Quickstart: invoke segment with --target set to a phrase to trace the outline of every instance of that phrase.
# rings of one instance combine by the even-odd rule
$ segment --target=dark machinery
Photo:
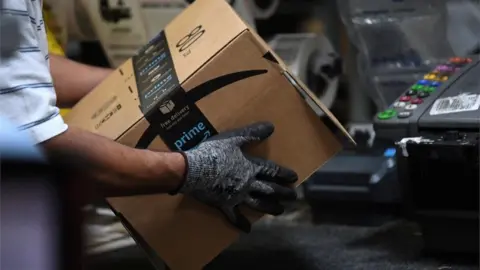
[[[131,13],[130,8],[128,8],[125,4],[123,0],[118,0],[117,5],[116,7],[111,7],[109,3],[109,0],[100,0],[100,13],[102,17],[105,21],[113,23],[117,23],[121,20],[124,19],[128,19],[131,17]]]
[[[398,213],[398,206],[400,202],[400,195],[396,172],[395,148],[387,148],[380,146],[372,148],[345,150],[330,160],[310,177],[303,185],[305,198],[311,207],[315,222],[370,226],[377,226],[393,219]]]
[[[377,114],[374,124],[377,136],[397,141],[397,161],[402,197],[408,216],[422,227],[426,249],[436,251],[478,253],[479,236],[479,161],[480,97],[480,60],[476,59],[455,57],[446,63],[438,66],[404,93],[386,110]]]

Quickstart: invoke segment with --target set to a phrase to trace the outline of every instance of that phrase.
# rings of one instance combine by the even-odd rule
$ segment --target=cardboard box
[[[340,150],[341,146],[333,134],[302,98],[298,91],[303,91],[319,105],[338,128],[347,133],[334,117],[303,84],[289,74],[284,63],[273,53],[263,40],[242,21],[224,0],[197,0],[179,15],[155,38],[134,57],[123,64],[91,93],[78,103],[66,117],[67,124],[97,133],[126,145],[160,151],[187,150],[208,137],[229,129],[236,128],[258,121],[272,121],[276,127],[276,132],[269,139],[252,150],[253,154],[273,160],[295,170],[302,181]],[[239,232],[228,223],[218,211],[188,197],[163,195],[151,195],[108,199],[111,205],[138,234],[137,240],[148,246],[166,262],[171,269],[200,269],[238,238]],[[258,213],[247,212],[252,221],[261,217]]]

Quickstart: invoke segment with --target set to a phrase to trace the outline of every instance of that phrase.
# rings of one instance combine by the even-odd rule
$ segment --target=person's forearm
[[[76,164],[72,166],[66,166],[74,174],[91,179],[104,196],[108,197],[158,193],[166,193],[174,190],[183,182],[185,169],[185,159],[180,153],[160,152],[130,148],[95,134],[72,127],[70,127],[66,132],[42,144],[49,157],[57,156],[59,152],[63,153],[68,152]],[[61,164],[69,164],[64,159]]]
[[[50,68],[57,96],[57,106],[64,108],[70,107],[74,105],[110,74],[114,70],[107,68],[95,67],[76,62],[64,57],[55,55],[50,55]]]

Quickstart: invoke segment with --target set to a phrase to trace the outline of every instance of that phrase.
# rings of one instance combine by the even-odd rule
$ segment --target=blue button
[[[435,81],[430,84],[430,85],[434,87],[437,87],[441,85],[441,83],[439,82]]]
[[[427,85],[431,82],[427,80],[420,80],[420,82],[419,80],[417,84],[423,85]]]
[[[386,149],[384,153],[384,157],[390,158],[395,156],[396,152],[396,149],[394,148],[389,148],[387,149]]]

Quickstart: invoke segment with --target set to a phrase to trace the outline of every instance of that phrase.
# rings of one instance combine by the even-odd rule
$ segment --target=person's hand
[[[185,181],[177,192],[190,195],[209,205],[217,208],[224,213],[228,220],[234,225],[245,232],[249,232],[251,228],[250,222],[239,210],[238,205],[245,205],[259,212],[274,215],[278,215],[284,213],[284,208],[279,202],[283,200],[296,200],[296,192],[290,185],[296,181],[298,177],[294,171],[278,165],[270,161],[248,156],[242,151],[242,147],[261,141],[269,137],[274,132],[274,126],[267,122],[261,122],[239,129],[217,135],[202,143],[197,147],[184,153],[187,164],[187,172]]]

